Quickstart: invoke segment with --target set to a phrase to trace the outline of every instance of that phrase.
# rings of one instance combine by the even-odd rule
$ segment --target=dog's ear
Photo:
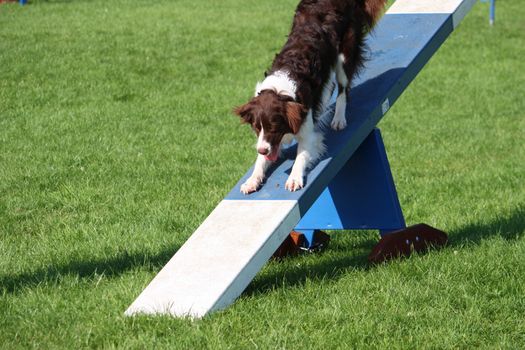
[[[286,102],[286,114],[289,126],[294,134],[297,134],[306,116],[307,111],[305,107],[301,104],[296,102]]]
[[[248,124],[252,123],[253,118],[252,111],[252,104],[249,102],[245,104],[234,108],[233,113],[241,118],[241,121]]]

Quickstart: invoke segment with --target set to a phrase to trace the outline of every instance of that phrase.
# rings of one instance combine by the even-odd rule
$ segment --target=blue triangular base
[[[376,229],[385,232],[401,229],[406,227],[392,176],[385,149],[379,129],[374,129],[336,176],[330,183],[303,217],[294,230],[304,233],[307,241],[311,245],[311,238],[314,230]]]

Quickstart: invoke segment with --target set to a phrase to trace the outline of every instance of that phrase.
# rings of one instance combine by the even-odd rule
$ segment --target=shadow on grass
[[[498,216],[485,223],[473,223],[466,226],[450,232],[449,242],[448,246],[461,246],[467,244],[479,244],[482,240],[494,236],[498,236],[508,240],[512,240],[517,239],[524,235],[525,227],[525,206],[518,206],[509,216]]]
[[[304,264],[299,268],[294,267],[291,271],[281,271],[282,269],[258,279],[251,283],[244,294],[250,296],[265,293],[272,290],[284,287],[290,287],[303,284],[307,280],[337,279],[349,269],[367,270],[375,267],[367,262],[367,254],[362,254],[363,249],[370,251],[378,241],[367,240],[357,247],[346,249],[338,246],[338,250],[346,250],[342,255],[339,251],[336,259],[322,259],[316,264]],[[516,240],[525,234],[525,207],[519,206],[508,216],[496,217],[486,223],[471,224],[457,230],[450,232],[448,247],[461,247],[466,245],[479,244],[482,240],[497,236],[510,240]],[[361,254],[355,255],[356,251]]]
[[[358,232],[338,232],[332,235],[332,242],[324,253],[313,253],[313,256],[304,255],[300,256],[287,258],[280,262],[276,262],[276,266],[270,270],[268,274],[262,276],[258,276],[248,287],[244,293],[247,297],[266,293],[277,288],[283,288],[297,286],[302,284],[307,280],[336,280],[347,273],[349,269],[354,270],[367,270],[371,268],[367,259],[370,249],[377,243],[376,234],[370,232],[366,234],[366,238],[362,236],[357,243],[354,241],[350,244],[337,240],[337,236],[351,235],[353,234],[362,235]]]
[[[319,262],[314,264],[302,263],[299,268],[295,266],[289,270],[283,271],[280,268],[279,271],[256,279],[248,286],[243,295],[250,296],[265,294],[273,290],[301,285],[307,280],[336,280],[340,277],[346,274],[348,269],[359,270],[366,270],[370,267],[367,261],[367,254],[362,254],[352,255],[352,250],[346,250],[347,255],[338,254],[334,259],[332,252],[327,252],[326,255],[330,255],[330,258],[321,257]],[[289,259],[300,261],[302,257]]]
[[[111,277],[120,275],[137,267],[149,266],[150,270],[157,272],[180,247],[170,247],[156,254],[141,252],[132,254],[125,252],[113,258],[93,260],[75,261],[59,266],[51,266],[47,268],[13,276],[7,275],[0,276],[0,290],[9,293],[16,293],[24,288],[36,286],[46,282],[59,282],[63,276],[73,275],[83,279],[90,279],[97,275],[102,275]],[[245,291],[245,295],[255,295],[279,288],[300,285],[307,280],[336,279],[345,274],[348,269],[358,269],[365,270],[372,268],[367,261],[367,255],[377,241],[369,239],[351,248],[335,245],[329,248],[325,256],[311,257],[319,260],[311,264],[306,260],[284,271],[278,267],[274,271],[253,281]],[[498,236],[508,240],[513,240],[523,236],[525,229],[525,206],[520,206],[508,216],[497,217],[487,223],[471,224],[457,230],[450,232],[449,247],[459,247],[470,244],[478,244],[483,240],[494,236]],[[303,257],[289,259],[285,264],[300,261]],[[363,254],[364,249],[367,253]]]
[[[137,267],[142,267],[147,266],[153,271],[158,271],[172,256],[180,247],[170,247],[156,254],[151,254],[147,252],[132,253],[124,252],[112,258],[94,260],[74,261],[61,265],[56,265],[30,272],[18,274],[14,276],[6,275],[0,275],[0,292],[3,291],[7,293],[16,293],[25,288],[39,285],[48,282],[59,283],[62,278],[66,276],[76,276],[81,279],[89,279],[99,275],[103,275],[107,277],[114,277],[122,274]]]

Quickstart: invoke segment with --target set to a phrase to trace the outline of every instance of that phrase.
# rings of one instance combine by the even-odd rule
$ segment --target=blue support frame
[[[389,232],[405,228],[405,223],[380,131],[376,128],[374,129],[306,213],[296,227],[295,230],[303,233],[307,242],[307,247],[311,248],[313,244],[313,234],[315,230],[337,230],[368,229],[379,230],[383,235]]]
[[[489,19],[490,25],[494,25],[495,21],[495,1],[497,0],[490,0],[490,10]]]
[[[487,3],[485,2],[490,2],[489,17],[489,21],[490,25],[494,25],[495,21],[495,4],[496,0],[481,0],[481,2]]]
[[[285,189],[284,185],[291,171],[296,155],[297,147],[293,146],[283,149],[283,157],[268,170],[266,181],[257,192],[245,195],[240,192],[240,186],[252,175],[253,167],[243,176],[225,198],[225,200],[260,201],[297,201],[299,223],[295,228],[304,234],[310,246],[312,242],[315,229],[378,229],[383,236],[378,249],[372,260],[379,261],[386,256],[394,255],[403,250],[390,242],[395,229],[398,237],[402,237],[404,242],[417,238],[420,231],[425,233],[428,242],[446,242],[446,234],[430,227],[418,225],[404,229],[404,221],[379,132],[374,130],[376,126],[423,67],[478,0],[461,0],[453,13],[396,13],[388,13],[378,22],[370,35],[366,39],[369,55],[365,69],[353,80],[346,112],[348,125],[344,130],[334,131],[329,127],[334,111],[334,103],[319,117],[318,128],[324,137],[327,152],[306,174],[304,188],[299,191],[291,192]],[[362,144],[372,132],[377,145],[361,148]],[[397,221],[389,222],[385,217],[397,217]],[[362,165],[357,161],[358,157],[365,158]],[[307,215],[314,203],[317,208]],[[365,170],[355,171],[361,165]],[[359,148],[359,152],[365,156],[355,155]],[[367,167],[376,170],[366,171]],[[375,160],[366,161],[366,157]],[[363,192],[355,192],[357,188]],[[307,224],[309,215],[311,222]]]

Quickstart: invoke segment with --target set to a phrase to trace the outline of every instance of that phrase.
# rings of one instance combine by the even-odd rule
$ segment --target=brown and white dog
[[[346,118],[345,113],[350,82],[363,61],[363,42],[365,34],[370,30],[384,9],[386,0],[302,0],[297,7],[291,31],[283,48],[276,56],[271,67],[263,81],[257,84],[255,95],[249,102],[235,109],[234,113],[241,117],[242,121],[251,125],[258,137],[257,146],[258,155],[253,173],[241,187],[241,192],[247,194],[258,190],[265,178],[265,173],[271,163],[277,160],[280,154],[281,144],[288,143],[294,138],[298,141],[297,156],[290,175],[284,187],[289,190],[295,191],[304,187],[304,171],[324,153],[323,136],[315,130],[314,123],[329,101],[334,87],[331,77],[335,73],[338,89],[335,112],[330,126],[337,131],[346,128]]]

